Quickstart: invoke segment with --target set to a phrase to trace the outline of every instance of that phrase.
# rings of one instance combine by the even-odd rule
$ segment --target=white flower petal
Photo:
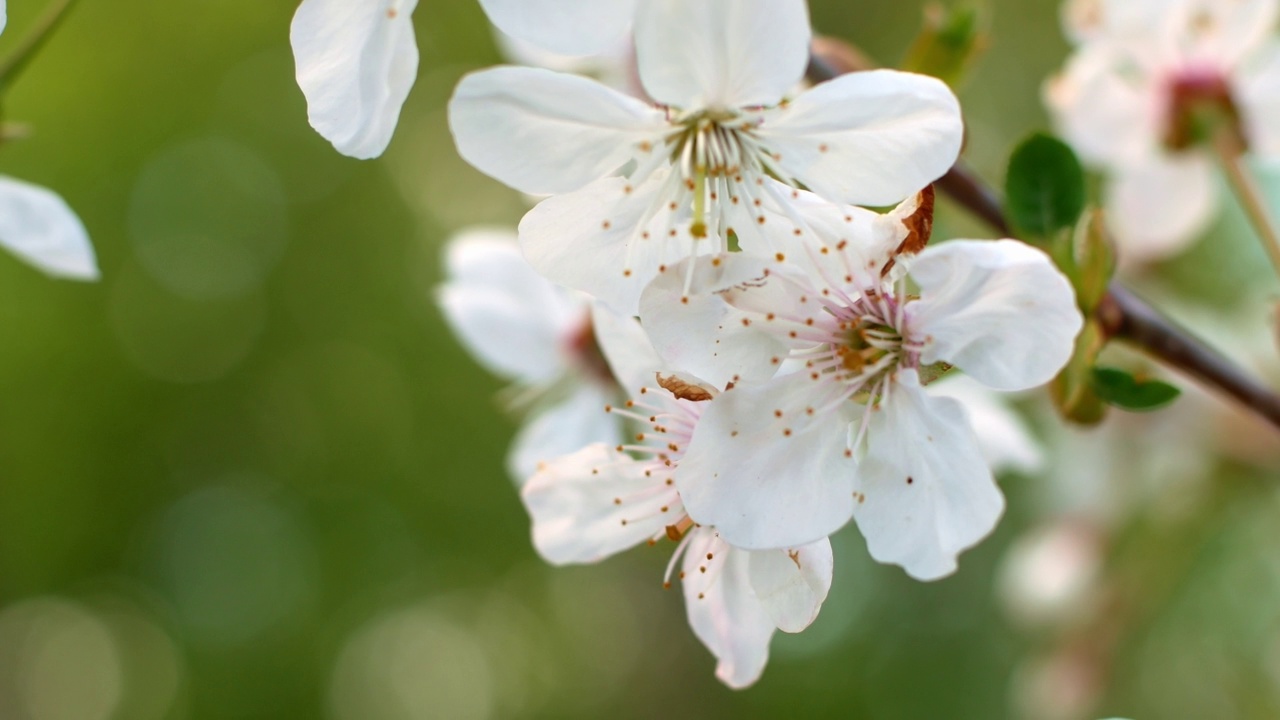
[[[460,235],[448,244],[445,261],[449,280],[437,290],[437,299],[451,328],[475,358],[490,371],[500,376],[530,382],[546,382],[564,372],[569,365],[565,344],[578,329],[585,330],[588,319],[588,304],[580,295],[556,286],[536,273],[523,258],[510,232],[472,231]]]
[[[946,173],[957,159],[964,133],[958,101],[945,84],[931,77],[889,70],[851,73],[813,87],[786,105],[767,112],[759,134],[781,168],[818,195],[832,202],[860,205],[881,206],[897,203]]]
[[[1044,456],[1039,442],[1035,439],[1023,418],[1006,403],[1001,395],[962,375],[950,375],[929,385],[929,393],[938,397],[947,397],[957,400],[964,408],[977,437],[981,451],[988,465],[994,472],[1015,471],[1026,473],[1038,472],[1044,465]]]
[[[754,313],[741,311],[727,302],[721,290],[763,277],[769,263],[738,253],[696,259],[691,275],[686,259],[658,276],[644,291],[640,304],[641,320],[660,356],[672,367],[681,368],[721,388],[734,379],[766,380],[777,372],[778,366],[770,358],[787,356],[788,347],[749,320]]]
[[[1251,151],[1266,157],[1280,157],[1280,42],[1271,42],[1258,54],[1257,62],[1241,73],[1238,101],[1242,107],[1241,114],[1245,123]]]
[[[402,106],[416,78],[419,57],[411,17],[418,0],[386,0],[353,2],[349,0],[303,0],[292,21],[290,37],[296,64],[297,81],[307,99],[309,119],[313,127],[341,153],[364,160],[382,154],[391,139]]]
[[[914,578],[934,581],[955,571],[957,555],[989,534],[1003,512],[1004,499],[983,459],[962,406],[953,399],[930,397],[920,386],[915,370],[900,371],[887,400],[873,413],[868,434],[868,455],[859,468],[859,501],[854,514],[873,559],[902,566]]]
[[[676,222],[660,191],[669,173],[657,172],[642,186],[633,188],[628,180],[618,177],[604,178],[576,192],[554,196],[539,203],[522,220],[518,233],[525,256],[538,271],[551,280],[588,293],[623,315],[637,316],[640,296],[645,286],[664,269],[697,252],[714,252],[714,243],[706,240],[695,241],[688,233],[688,224]]]
[[[4,0],[0,0],[0,31],[2,33],[7,24],[7,4]]]
[[[740,689],[753,684],[761,675],[767,662],[769,643],[776,626],[752,591],[748,566],[748,552],[732,548],[716,538],[714,529],[700,528],[695,530],[684,558],[682,588],[685,599],[688,621],[695,634],[717,659],[716,677],[730,687]],[[708,552],[717,559],[717,565],[704,573],[699,570]]]
[[[634,546],[662,532],[666,522],[674,521],[676,493],[664,491],[664,479],[644,475],[649,463],[639,462],[600,443],[548,463],[525,484],[521,495],[533,522],[533,542],[540,555],[552,564],[592,563]],[[669,507],[669,513],[660,512],[659,507]]]
[[[1219,207],[1214,168],[1209,158],[1197,153],[1186,153],[1178,156],[1154,157],[1143,163],[1119,168],[1112,176],[1104,192],[1108,223],[1117,237],[1120,260],[1147,262],[1172,256],[1185,249],[1208,227]]]
[[[1191,0],[1180,4],[1179,20],[1187,30],[1183,30],[1196,41],[1194,51],[1199,59],[1214,61],[1224,67],[1231,68],[1275,34],[1277,18],[1280,14],[1280,4],[1274,0]]]
[[[698,522],[716,527],[727,542],[744,549],[792,548],[814,542],[835,532],[849,520],[853,511],[854,462],[846,452],[853,404],[846,402],[834,409],[822,406],[830,401],[830,391],[825,382],[813,382],[805,372],[773,379],[762,385],[741,385],[720,395],[706,407],[676,473],[676,483],[690,515]]]
[[[1161,100],[1156,96],[1161,88],[1143,73],[1121,72],[1129,63],[1123,49],[1107,43],[1082,49],[1073,56],[1062,73],[1050,79],[1045,86],[1045,102],[1054,118],[1056,129],[1073,147],[1087,164],[1104,167],[1115,167],[1138,162],[1156,152],[1164,122]]]
[[[0,176],[0,245],[51,276],[76,280],[97,280],[99,276],[95,253],[82,221],[59,195],[46,188],[5,176]]]
[[[648,94],[660,103],[684,109],[728,109],[776,104],[802,78],[808,61],[810,30],[806,3],[802,0],[701,0],[692,3],[687,0],[645,0],[639,7],[635,37],[641,79]]]
[[[616,43],[631,25],[637,0],[480,0],[493,24],[508,35],[546,50],[566,55],[588,55],[600,53]]]
[[[954,241],[926,249],[910,267],[910,275],[921,288],[921,298],[907,306],[907,327],[912,339],[925,345],[920,358],[925,365],[943,361],[954,364],[979,381],[995,389],[1020,390],[1049,382],[1072,356],[1075,338],[1084,324],[1070,283],[1043,252],[1014,240],[994,241]]]
[[[644,329],[634,317],[619,314],[600,303],[594,303],[592,309],[593,326],[596,340],[614,376],[626,395],[633,397],[644,387],[653,387],[656,373],[663,369],[663,364],[654,349]]]
[[[520,191],[536,195],[572,192],[618,171],[648,141],[656,145],[666,124],[662,113],[644,103],[587,78],[537,68],[501,67],[469,74],[460,81],[449,104],[449,121],[460,155],[479,170]]]
[[[515,435],[507,457],[507,471],[518,486],[522,485],[538,471],[539,467],[596,443],[602,443],[610,447],[616,445],[622,436],[623,428],[617,416],[605,412],[605,406],[616,400],[606,389],[592,382],[581,382],[565,401],[548,408],[528,420]]]
[[[810,625],[816,617],[831,587],[833,570],[833,558],[830,540],[825,539],[793,550],[742,551],[749,555],[749,573],[752,589],[778,629],[791,633],[800,632]]]

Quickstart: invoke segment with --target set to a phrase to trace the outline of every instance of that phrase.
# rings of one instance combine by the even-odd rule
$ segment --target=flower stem
[[[1234,132],[1224,129],[1216,134],[1213,146],[1233,191],[1246,213],[1278,276],[1280,276],[1280,235],[1265,202],[1261,189],[1246,164],[1244,156],[1244,147]]]
[[[6,58],[0,66],[0,93],[7,91],[17,77],[42,48],[45,43],[52,36],[77,0],[52,0],[42,16],[24,38],[18,48]]]

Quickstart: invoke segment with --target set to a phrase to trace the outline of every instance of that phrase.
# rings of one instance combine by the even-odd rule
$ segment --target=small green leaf
[[[1139,380],[1129,373],[1119,369],[1096,367],[1093,371],[1093,389],[1100,398],[1112,405],[1127,410],[1141,412],[1155,410],[1170,403],[1182,393],[1177,387],[1158,380]]]
[[[1045,134],[1035,134],[1016,149],[1011,157],[1006,180],[1007,209],[1012,223],[1024,240],[1047,242],[1064,229],[1073,227],[1084,210],[1086,202],[1086,188],[1084,172],[1074,152],[1060,140]]]

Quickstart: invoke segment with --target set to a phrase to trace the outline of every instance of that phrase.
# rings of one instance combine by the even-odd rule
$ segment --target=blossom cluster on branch
[[[534,50],[581,56],[627,46],[634,82],[607,85],[575,72],[507,65],[465,75],[449,101],[448,119],[459,154],[478,170],[536,199],[513,238],[499,230],[470,233],[450,244],[438,300],[454,330],[484,365],[515,382],[512,403],[530,412],[507,461],[532,520],[535,549],[552,564],[592,563],[639,544],[675,543],[664,582],[682,585],[690,627],[718,660],[717,677],[732,687],[747,687],[761,677],[773,631],[800,632],[816,619],[836,568],[829,537],[853,521],[873,558],[927,582],[956,572],[959,556],[991,533],[1005,507],[992,467],[1036,450],[993,451],[1019,434],[1016,421],[1002,422],[998,405],[968,406],[947,390],[960,375],[996,391],[1026,391],[1057,380],[1070,396],[1072,367],[1093,373],[1099,342],[1093,314],[1114,268],[1095,223],[1070,236],[1083,208],[1038,195],[1029,213],[1040,237],[933,241],[934,183],[955,166],[965,137],[960,104],[947,85],[930,75],[869,69],[806,85],[812,34],[805,0],[481,0],[495,27]],[[1078,53],[1045,93],[1062,131],[1087,161],[1109,170],[1110,225],[1126,247],[1171,246],[1202,224],[1210,206],[1201,121],[1206,109],[1228,117],[1238,149],[1274,149],[1275,0],[1076,0],[1066,14]],[[416,0],[303,0],[291,36],[312,125],[342,153],[367,159],[387,148],[419,62],[411,22]]]

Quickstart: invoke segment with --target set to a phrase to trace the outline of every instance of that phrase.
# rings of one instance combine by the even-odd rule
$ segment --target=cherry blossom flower
[[[59,195],[45,188],[13,178],[0,176],[0,245],[51,276],[69,279],[90,281],[99,279],[99,272],[93,247],[81,220]]]
[[[811,30],[803,0],[709,0],[692,5],[678,0],[649,0],[638,7],[635,37],[640,79],[656,107],[580,77],[531,68],[495,68],[464,77],[449,105],[450,122],[460,154],[478,169],[525,193],[554,196],[535,207],[520,224],[520,241],[530,263],[551,280],[588,292],[624,313],[632,313],[646,282],[683,258],[724,251],[731,235],[748,247],[751,236],[772,230],[763,223],[770,214],[789,215],[784,184],[765,182],[770,175],[843,203],[874,205],[893,204],[947,171],[958,154],[963,129],[957,101],[944,84],[929,77],[891,71],[853,73],[817,86],[788,101],[784,95],[804,76]]]
[[[533,542],[540,555],[554,564],[593,563],[641,543],[653,545],[667,538],[678,542],[663,580],[669,588],[677,563],[689,622],[695,633],[717,659],[716,677],[733,688],[743,688],[755,682],[763,672],[773,631],[800,632],[814,620],[830,588],[833,568],[832,548],[826,538],[783,550],[748,551],[729,546],[715,529],[698,523],[686,512],[675,485],[683,453],[706,405],[713,404],[717,391],[690,377],[649,375],[651,382],[643,384],[644,371],[657,365],[653,352],[644,340],[605,331],[600,337],[607,356],[631,364],[631,369],[617,371],[624,385],[633,390],[635,399],[607,412],[628,418],[640,429],[632,443],[615,445],[597,444],[544,464],[523,488],[522,496],[533,520]]]
[[[1275,28],[1280,2],[1273,0],[1095,0],[1068,4],[1068,32],[1081,43],[1063,71],[1046,86],[1045,98],[1060,131],[1087,162],[1110,173],[1106,197],[1110,220],[1127,256],[1142,260],[1158,259],[1181,250],[1207,226],[1219,205],[1212,157],[1197,135],[1195,114],[1211,108],[1234,120],[1251,151],[1263,157],[1280,157],[1280,43],[1276,43]]]
[[[375,158],[384,152],[394,132],[402,106],[416,78],[419,58],[411,17],[418,0],[303,0],[293,18],[290,37],[296,64],[297,81],[307,100],[309,123],[342,154],[361,159]]]
[[[474,230],[460,235],[448,243],[445,261],[448,279],[437,291],[437,299],[452,329],[474,357],[490,372],[517,382],[514,405],[537,405],[514,441],[507,460],[508,471],[518,483],[533,475],[541,461],[570,453],[595,442],[616,443],[622,430],[620,421],[601,416],[600,408],[617,399],[618,386],[600,354],[595,338],[598,325],[607,325],[613,333],[632,333],[643,338],[643,331],[629,318],[618,318],[601,309],[593,313],[588,297],[556,286],[536,274],[521,257],[513,232]]]
[[[988,387],[1005,391],[1035,387],[1053,378],[1069,358],[1082,322],[1069,282],[1041,251],[1014,241],[953,241],[910,256],[902,249],[920,241],[896,213],[870,219],[847,208],[846,227],[819,248],[808,249],[811,265],[792,262],[764,263],[739,254],[697,261],[691,284],[660,276],[645,293],[640,315],[659,352],[669,363],[702,356],[696,370],[711,382],[732,382],[735,386],[705,411],[684,457],[677,487],[689,511],[735,545],[752,549],[795,546],[829,535],[854,517],[876,560],[902,565],[914,578],[935,579],[955,570],[957,554],[990,533],[1004,506],[964,408],[957,400],[924,391],[928,379],[953,365]],[[908,280],[920,289],[919,297],[908,293]]]

